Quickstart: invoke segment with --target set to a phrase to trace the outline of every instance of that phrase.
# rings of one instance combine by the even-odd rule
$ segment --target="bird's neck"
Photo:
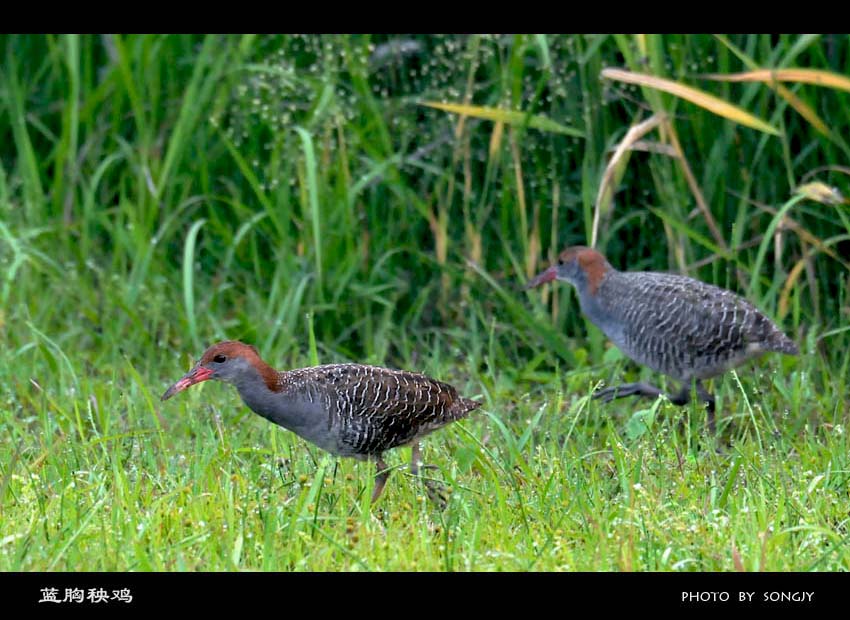
[[[317,445],[323,449],[336,453],[337,447],[335,439],[328,434],[328,419],[326,402],[309,385],[300,387],[288,381],[289,373],[276,373],[276,382],[271,384],[277,389],[270,389],[266,378],[260,371],[253,373],[247,373],[234,383],[238,390],[243,401],[253,412]]]
[[[286,397],[281,388],[281,379],[280,374],[263,361],[259,360],[252,364],[250,370],[239,375],[233,382],[245,404],[255,412],[267,418],[270,412],[283,401]]]
[[[596,324],[608,318],[608,313],[604,303],[599,297],[598,293],[594,295],[585,290],[579,292],[579,301],[582,312]]]
[[[610,274],[607,272],[599,276],[598,280],[592,282],[585,272],[579,272],[578,277],[574,283],[581,307],[583,312],[589,316],[598,314],[604,312],[604,301],[599,298]]]
[[[619,274],[616,270],[611,269],[602,276],[597,284],[592,294],[588,286],[582,287],[578,291],[580,305],[583,313],[612,340],[614,333],[619,326],[614,308],[612,308],[610,297],[610,289],[616,285],[616,280]]]

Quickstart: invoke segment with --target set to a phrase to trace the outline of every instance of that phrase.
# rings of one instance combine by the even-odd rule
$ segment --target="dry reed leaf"
[[[731,74],[707,74],[701,77],[717,81],[738,82],[762,82],[766,83],[777,82],[792,82],[803,83],[833,88],[850,92],[850,77],[818,69],[798,68],[788,68],[786,69],[763,69]]]
[[[781,292],[778,303],[777,317],[781,322],[787,314],[791,292],[803,271],[807,263],[810,259],[812,255],[804,255],[794,266],[789,274]]]
[[[773,89],[778,95],[784,99],[819,132],[825,135],[829,135],[830,131],[826,124],[817,114],[814,109],[803,101],[786,87],[779,83],[780,79],[772,79],[768,76],[771,70],[755,69],[748,72],[733,74],[706,74],[699,77],[716,81],[737,82],[763,82]],[[778,70],[773,73],[781,73],[787,70]]]
[[[629,157],[624,156],[629,152],[631,147],[650,131],[659,126],[663,117],[657,114],[631,127],[619,143],[607,165],[601,181],[597,195],[591,234],[591,247],[595,247],[598,237],[598,230],[601,213],[608,210],[612,200],[617,179],[621,178]]]
[[[725,251],[728,247],[704,198],[694,175],[686,158],[679,142],[677,134],[672,124],[668,119],[664,119],[664,126],[669,137],[670,143],[677,153],[677,158],[680,163],[688,185],[700,211],[702,212],[704,219],[718,246]],[[741,280],[745,277],[738,269]],[[684,266],[684,257],[682,256],[682,261],[681,266]]]

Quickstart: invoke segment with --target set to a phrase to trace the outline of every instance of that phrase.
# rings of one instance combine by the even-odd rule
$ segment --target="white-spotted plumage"
[[[217,379],[232,383],[238,390],[245,404],[256,413],[312,442],[321,448],[336,455],[375,460],[379,466],[373,500],[379,495],[389,474],[381,456],[385,450],[411,444],[415,453],[411,469],[418,473],[419,440],[437,429],[464,417],[480,406],[479,402],[459,396],[454,387],[421,374],[361,364],[332,364],[279,372],[264,362],[253,347],[233,340],[212,345],[203,355],[199,364],[165,392],[163,400],[199,381]],[[430,496],[435,491],[432,485],[427,487]]]
[[[571,283],[576,288],[582,310],[626,355],[636,361],[682,382],[682,391],[669,397],[673,403],[684,404],[690,400],[690,382],[695,379],[697,393],[708,405],[710,427],[714,425],[714,399],[705,389],[701,381],[718,375],[766,352],[777,352],[798,355],[798,347],[771,320],[748,301],[732,292],[685,276],[652,272],[622,272],[614,269],[600,253],[590,248],[577,246],[563,250],[555,264],[534,278],[527,288],[557,279]],[[663,392],[644,382],[606,388],[594,396],[608,400],[630,395],[657,396]]]

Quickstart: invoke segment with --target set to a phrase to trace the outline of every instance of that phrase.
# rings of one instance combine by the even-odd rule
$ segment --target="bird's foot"
[[[595,400],[599,399],[606,403],[616,399],[635,395],[655,398],[663,392],[651,385],[644,383],[629,383],[616,386],[613,386],[596,391],[591,397]]]
[[[380,497],[388,479],[391,471],[383,460],[379,458],[376,461],[376,469],[375,482],[371,502],[374,505]]]
[[[625,396],[625,394],[619,393],[618,395],[619,386],[615,387],[610,387],[598,390],[592,394],[592,400],[600,400],[605,403],[609,402],[620,396]]]
[[[427,479],[423,479],[423,485],[428,499],[441,511],[445,509],[448,503],[451,493],[450,489],[445,485],[435,480]]]
[[[413,476],[420,479],[425,489],[426,497],[436,505],[439,510],[443,510],[447,505],[450,494],[449,488],[436,479],[422,477],[419,473],[423,470],[439,470],[438,466],[431,464],[420,464],[416,461],[414,466],[411,467],[411,472]]]

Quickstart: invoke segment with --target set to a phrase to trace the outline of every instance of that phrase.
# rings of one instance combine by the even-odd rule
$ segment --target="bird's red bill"
[[[552,266],[539,274],[526,284],[525,288],[526,290],[554,280],[556,279],[557,273],[555,266]]]
[[[174,384],[162,395],[161,400],[164,401],[179,392],[197,383],[210,379],[214,370],[201,366],[197,366],[191,370]]]

